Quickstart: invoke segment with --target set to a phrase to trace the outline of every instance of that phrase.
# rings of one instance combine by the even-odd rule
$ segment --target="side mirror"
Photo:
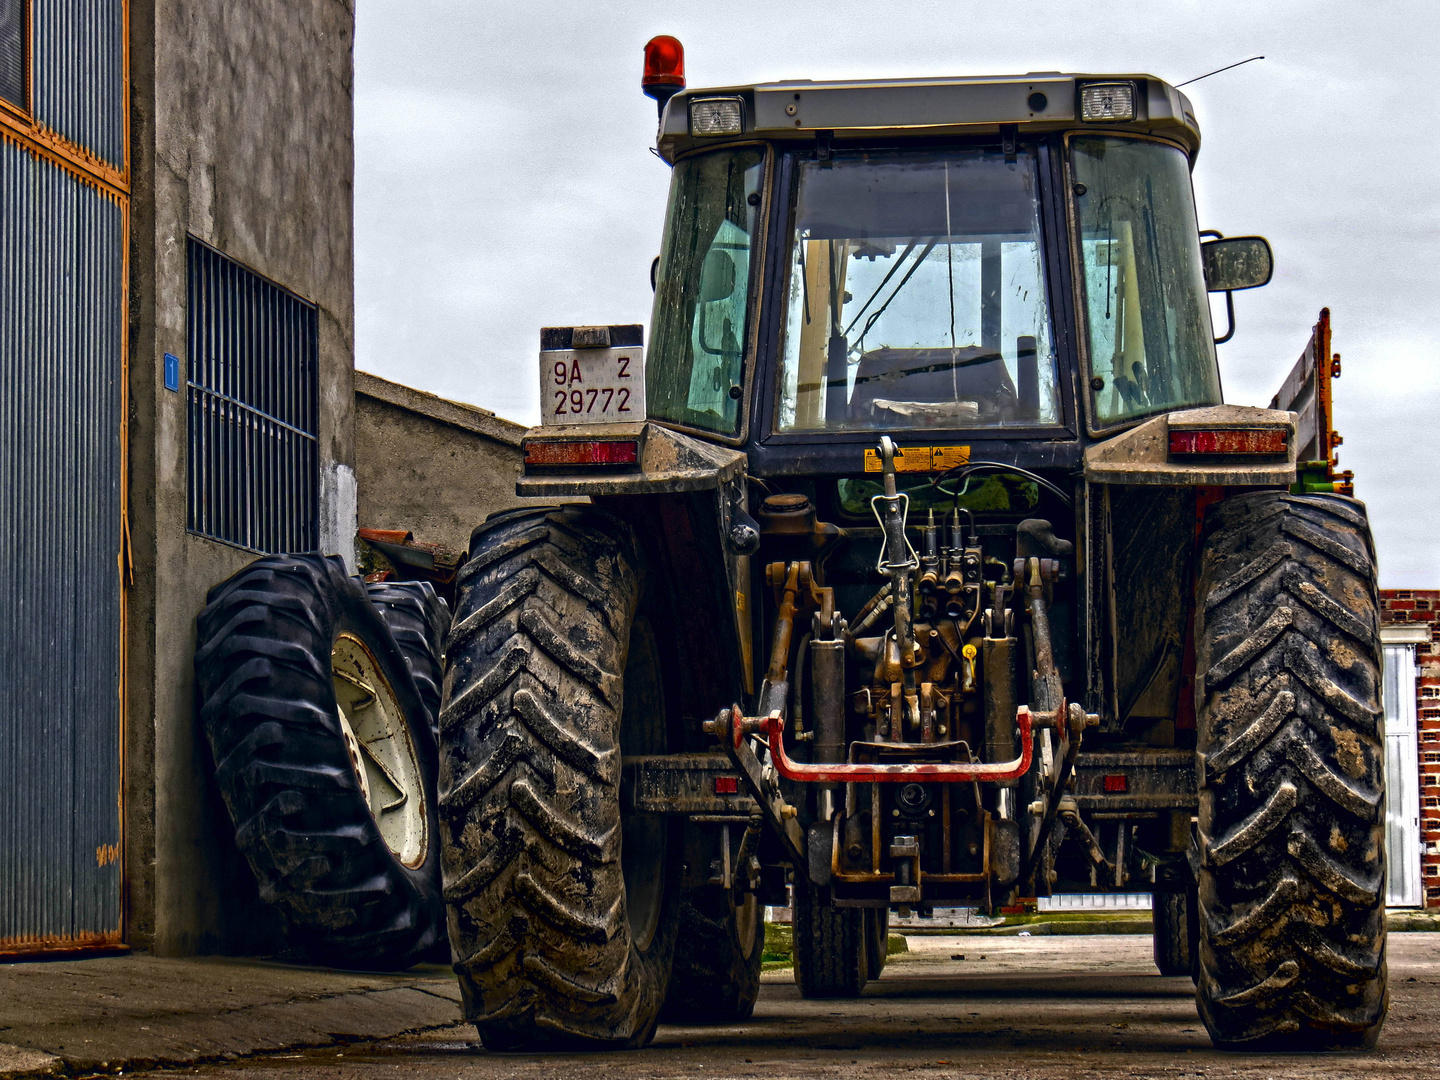
[[[1263,286],[1269,282],[1273,274],[1273,255],[1267,239],[1257,236],[1248,236],[1207,240],[1201,244],[1202,263],[1207,290],[1211,292],[1230,292]]]
[[[733,259],[727,251],[718,247],[710,249],[702,265],[700,284],[700,303],[708,303],[726,299],[734,294],[737,276],[736,266]]]

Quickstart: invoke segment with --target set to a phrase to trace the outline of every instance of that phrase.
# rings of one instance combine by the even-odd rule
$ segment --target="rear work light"
[[[1082,83],[1080,90],[1081,119],[1087,122],[1127,122],[1135,119],[1134,85],[1129,82]]]
[[[525,466],[610,466],[633,465],[638,464],[638,443],[634,440],[531,440],[525,443]]]
[[[743,103],[740,97],[712,97],[692,99],[689,104],[690,135],[695,136],[720,136],[739,135],[743,129]]]
[[[1174,455],[1284,455],[1287,451],[1287,431],[1282,428],[1253,428],[1249,429],[1204,429],[1170,430],[1169,435],[1169,454]]]

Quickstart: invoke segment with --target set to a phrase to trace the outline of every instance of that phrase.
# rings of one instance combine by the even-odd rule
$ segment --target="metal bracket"
[[[797,871],[807,866],[805,836],[797,820],[797,810],[783,799],[773,770],[763,766],[748,741],[743,727],[736,727],[731,738],[730,711],[724,711],[714,720],[705,722],[703,726],[708,733],[719,735],[722,748],[740,773],[742,780],[749,789],[765,819],[780,840]]]

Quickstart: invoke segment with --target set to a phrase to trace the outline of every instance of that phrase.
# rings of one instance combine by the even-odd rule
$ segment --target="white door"
[[[1386,793],[1387,907],[1422,907],[1420,807],[1414,659],[1413,647],[1408,645],[1386,645],[1384,649],[1385,777]]]

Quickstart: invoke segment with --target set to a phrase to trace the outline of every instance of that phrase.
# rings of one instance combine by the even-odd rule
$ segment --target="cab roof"
[[[1057,131],[1093,129],[1120,130],[1169,138],[1185,146],[1193,163],[1200,144],[1200,133],[1189,98],[1165,81],[1146,74],[1099,75],[1043,72],[1009,76],[953,77],[896,80],[790,81],[680,91],[668,100],[661,116],[656,149],[668,163],[691,150],[743,139],[814,141],[821,133],[838,140],[960,136],[998,134],[1002,125],[1015,125],[1021,137]],[[1086,83],[1128,83],[1134,87],[1135,119],[1125,122],[1085,122],[1080,117],[1080,89]],[[698,136],[690,134],[690,102],[697,99],[735,97],[742,99],[743,131],[740,135]]]

